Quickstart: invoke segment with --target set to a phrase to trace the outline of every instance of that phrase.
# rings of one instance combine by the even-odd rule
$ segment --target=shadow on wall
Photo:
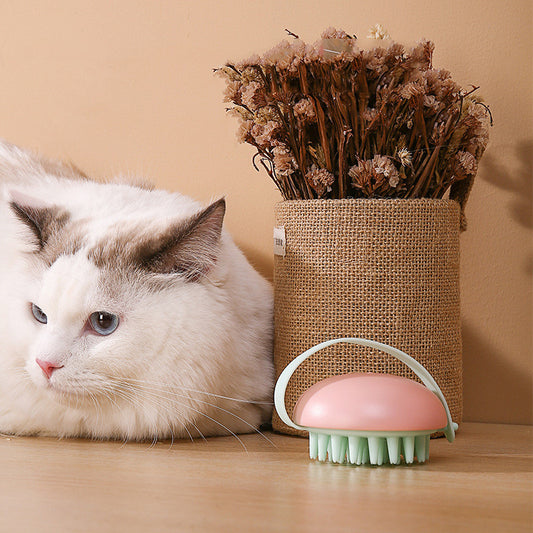
[[[513,365],[511,361],[493,348],[467,324],[463,321],[463,328],[464,400],[464,420],[469,421],[492,422],[496,420],[504,420],[508,423],[521,424],[533,424],[533,388],[530,374]]]
[[[495,156],[489,153],[485,154],[482,160],[484,168],[482,179],[501,189],[514,193],[510,206],[511,215],[514,220],[524,227],[533,230],[533,140],[525,140],[518,143],[514,148],[514,154],[518,163],[516,171],[511,171],[499,162]]]

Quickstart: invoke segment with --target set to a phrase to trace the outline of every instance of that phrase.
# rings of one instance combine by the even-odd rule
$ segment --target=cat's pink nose
[[[36,362],[40,367],[45,375],[49,380],[51,376],[54,371],[55,370],[63,367],[63,365],[59,365],[55,363],[48,361],[44,361],[38,358],[36,358]]]

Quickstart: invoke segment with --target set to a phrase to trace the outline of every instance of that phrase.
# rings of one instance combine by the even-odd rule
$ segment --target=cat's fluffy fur
[[[223,199],[205,208],[185,196],[123,184],[93,182],[71,166],[42,159],[9,144],[0,141],[0,433],[27,435],[79,436],[102,438],[151,439],[249,432],[269,418],[272,389],[272,297],[270,285],[256,273],[222,227],[225,205]],[[121,318],[117,330],[106,337],[87,330],[88,316],[95,311],[113,312]],[[61,366],[48,379],[36,362],[39,357]],[[49,319],[44,325],[32,316],[31,302],[40,307]]]

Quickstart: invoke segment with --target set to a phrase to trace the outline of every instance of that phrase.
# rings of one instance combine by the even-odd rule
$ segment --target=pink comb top
[[[352,373],[327,378],[309,388],[299,399],[294,409],[293,416],[295,423],[306,427],[330,429],[370,431],[404,431],[435,430],[447,427],[447,415],[442,403],[436,395],[420,383],[403,377],[386,374],[364,373]]]

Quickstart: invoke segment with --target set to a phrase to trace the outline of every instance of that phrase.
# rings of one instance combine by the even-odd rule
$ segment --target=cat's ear
[[[68,223],[69,216],[67,212],[55,206],[50,206],[37,199],[17,191],[9,191],[9,195],[10,199],[9,204],[12,211],[15,215],[27,228],[33,244],[36,246],[38,251],[42,251],[52,236],[60,231]]]
[[[162,274],[180,273],[189,281],[197,281],[202,275],[206,274],[215,263],[218,255],[218,249],[225,212],[225,201],[223,197],[189,219],[185,222],[172,226],[161,234],[142,244],[137,250],[140,263],[143,268],[151,272]]]

